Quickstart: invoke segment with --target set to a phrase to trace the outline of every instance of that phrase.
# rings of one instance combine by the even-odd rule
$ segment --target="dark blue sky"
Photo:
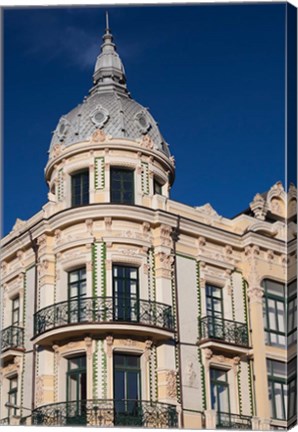
[[[111,28],[126,71],[128,86],[133,98],[151,110],[176,160],[176,179],[171,192],[172,199],[194,206],[209,202],[222,215],[230,217],[247,208],[255,193],[267,190],[278,180],[284,181],[284,88],[285,4],[272,4],[174,6],[109,7]],[[4,10],[4,98],[3,193],[4,235],[12,228],[16,218],[27,219],[39,210],[46,201],[47,187],[44,180],[44,172],[51,135],[61,116],[80,103],[92,85],[92,74],[104,27],[104,8],[42,8]]]

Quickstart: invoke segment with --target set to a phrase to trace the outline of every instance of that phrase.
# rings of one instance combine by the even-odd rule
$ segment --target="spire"
[[[108,12],[106,12],[106,28],[103,37],[103,43],[101,46],[101,52],[97,58],[93,78],[94,84],[93,91],[110,91],[115,90],[122,93],[127,93],[126,80],[124,67],[120,58],[116,50],[116,46],[113,42],[113,36],[109,27],[109,19]]]

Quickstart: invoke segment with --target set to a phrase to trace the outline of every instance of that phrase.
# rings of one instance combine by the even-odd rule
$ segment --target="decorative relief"
[[[153,141],[149,135],[144,135],[141,141],[141,146],[148,149],[153,149],[154,147],[154,145]]]
[[[143,265],[143,270],[145,275],[148,275],[149,271],[149,267],[150,268],[148,264],[146,263],[144,264]]]
[[[193,387],[196,379],[197,374],[196,374],[194,370],[194,366],[192,361],[191,361],[189,362],[188,363],[186,371],[187,381],[187,382],[190,387]]]
[[[176,373],[176,372],[177,371],[171,370],[166,372],[166,382],[167,388],[166,386],[167,393],[167,397],[171,399],[176,399],[177,395]]]
[[[225,248],[225,256],[228,258],[232,258],[233,250],[232,246],[228,245],[226,245]]]
[[[123,343],[124,345],[129,347],[133,347],[137,345],[137,342],[131,339],[125,339],[127,340],[123,340]]]
[[[264,291],[263,288],[259,287],[252,287],[247,290],[247,293],[250,299],[251,304],[256,303],[262,303],[262,299]]]
[[[12,231],[16,231],[20,230],[26,226],[26,221],[20,220],[22,219],[17,218],[15,223],[12,229]]]
[[[105,217],[104,219],[105,229],[110,231],[112,226],[112,218],[110,217]]]
[[[113,357],[112,356],[113,348],[114,339],[113,336],[109,335],[108,335],[105,340],[106,342],[106,353],[109,358]]]
[[[161,243],[163,246],[170,247],[172,246],[172,239],[171,237],[172,229],[170,226],[166,225],[161,225],[160,228],[160,233]]]
[[[93,265],[92,261],[88,261],[86,264],[86,267],[87,271],[90,271],[88,272],[92,271],[93,267]]]
[[[56,229],[54,233],[56,244],[56,245],[60,244],[60,243],[62,239],[62,233],[60,229]]]
[[[250,204],[250,207],[253,212],[255,217],[260,220],[265,220],[266,215],[268,210],[267,205],[264,198],[258,193],[259,194],[256,194],[253,200]]]
[[[91,144],[92,142],[97,143],[99,143],[104,142],[107,138],[107,137],[103,130],[99,129],[97,129],[92,135],[91,140]]]
[[[1,272],[2,276],[5,276],[7,274],[8,270],[9,267],[7,262],[6,261],[2,261],[1,266]]]
[[[149,361],[152,351],[151,351],[153,344],[152,340],[149,339],[145,341],[145,349],[144,354],[146,361]]]
[[[24,267],[24,257],[25,255],[23,251],[21,250],[20,249],[17,253],[17,257],[21,266]]]
[[[93,219],[86,219],[85,221],[87,232],[89,232],[92,236],[93,224]]]
[[[97,105],[94,111],[91,113],[90,118],[91,120],[98,129],[102,128],[109,118],[109,113],[107,109],[100,105]]]
[[[43,402],[44,396],[44,392],[43,377],[39,376],[36,379],[36,397],[35,395],[36,404],[37,406],[42,404]]]
[[[208,348],[207,348],[203,350],[205,351],[204,352],[206,360],[210,360],[212,358],[213,354],[212,350]]]
[[[170,156],[170,158],[169,158],[174,168],[176,167],[176,163],[175,158],[174,156]]]

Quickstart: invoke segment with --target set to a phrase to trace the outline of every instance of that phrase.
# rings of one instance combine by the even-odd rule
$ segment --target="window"
[[[208,320],[208,336],[211,338],[217,338],[222,339],[224,335],[223,334],[224,328],[222,320],[223,320],[223,306],[222,293],[222,289],[208,284],[206,286],[206,309]]]
[[[69,322],[80,322],[86,320],[86,312],[87,306],[85,298],[86,298],[86,267],[74,270],[68,273],[68,288],[69,310]]]
[[[8,403],[14,407],[8,408],[8,416],[15,415],[17,415],[17,408],[13,408],[17,406],[17,402],[18,384],[18,378],[19,377],[15,376],[11,378],[9,378],[9,384],[8,399]]]
[[[138,401],[141,399],[141,380],[140,357],[135,355],[131,355],[116,353],[118,354],[114,354],[114,379],[115,421],[115,425],[142,425],[142,415]]]
[[[154,180],[154,194],[162,195],[162,185],[155,177]]]
[[[67,424],[86,424],[86,406],[87,392],[86,369],[86,356],[84,355],[74,357],[67,359],[67,377],[66,375],[67,383],[67,414]]]
[[[286,340],[285,327],[286,329],[285,322],[286,313],[285,308],[285,288],[284,284],[277,282],[269,280],[264,280],[263,283],[264,290],[263,307],[263,311],[264,323],[266,338],[266,344],[274,346],[285,346]]]
[[[288,346],[293,344],[297,342],[297,281],[295,280],[289,284],[288,287],[288,291],[287,312],[286,317],[287,315],[287,326]]]
[[[138,286],[138,268],[134,267],[125,266],[117,265],[113,265],[113,287],[114,309],[114,319],[124,321],[139,321],[139,309]]]
[[[72,206],[74,206],[85,205],[89,203],[89,173],[88,171],[84,171],[82,172],[81,172],[71,176],[71,180],[72,200]]]
[[[269,386],[269,398],[271,405],[271,414],[272,418],[282,420],[290,419],[292,417],[296,414],[296,372],[297,365],[296,364],[297,359],[295,358],[287,364],[285,363],[267,359],[268,388]]]
[[[226,370],[214,368],[211,368],[210,371],[211,398],[211,408],[217,412],[218,416],[218,423],[220,423],[220,413],[230,413],[230,399],[229,392],[228,373]]]
[[[18,326],[20,321],[20,300],[19,295],[12,300],[12,325],[14,326]]]
[[[115,167],[111,169],[111,188],[110,186],[111,194],[111,203],[128,204],[134,204],[134,171]]]

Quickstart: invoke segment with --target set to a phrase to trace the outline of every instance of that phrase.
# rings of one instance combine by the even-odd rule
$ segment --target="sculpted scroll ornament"
[[[114,341],[113,336],[109,335],[106,338],[106,353],[109,358],[113,357],[112,356],[113,349],[113,345]]]
[[[38,376],[36,380],[36,405],[41,405],[43,401],[44,396],[43,383],[43,377],[39,376]]]
[[[153,141],[149,135],[144,135],[141,142],[141,146],[148,149],[153,149],[154,145]]]
[[[249,288],[247,292],[250,299],[250,301],[252,304],[255,303],[262,303],[262,299],[264,291],[263,288],[259,287],[251,287],[253,288]]]

